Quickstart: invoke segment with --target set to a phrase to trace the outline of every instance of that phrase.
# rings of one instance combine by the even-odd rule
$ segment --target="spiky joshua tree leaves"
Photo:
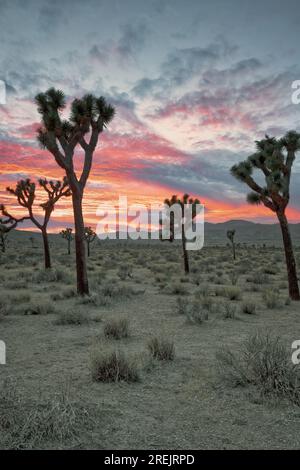
[[[88,258],[90,255],[90,244],[95,240],[96,236],[96,232],[90,227],[85,227],[85,240],[87,244],[87,246]]]
[[[190,270],[189,265],[189,261],[188,252],[186,248],[186,241],[187,243],[186,234],[190,224],[192,224],[197,214],[197,206],[200,205],[200,200],[191,198],[188,194],[184,194],[181,199],[177,197],[179,196],[174,195],[169,199],[165,199],[164,203],[167,207],[171,209],[176,207],[176,205],[180,208],[179,215],[179,219],[176,215],[176,210],[170,210],[169,219],[170,232],[170,236],[169,241],[172,242],[176,237],[176,233],[180,235],[181,240],[182,244],[184,267],[185,273],[189,274]],[[191,220],[186,220],[185,213],[185,207],[189,207],[190,210]]]
[[[87,94],[81,99],[74,99],[71,105],[71,112],[69,120],[62,120],[61,113],[66,105],[65,95],[62,91],[51,88],[44,93],[36,95],[36,103],[42,118],[42,125],[38,132],[38,139],[42,147],[47,149],[53,156],[56,162],[65,172],[72,191],[72,197],[75,227],[76,264],[77,268],[77,288],[79,295],[89,294],[84,240],[84,223],[82,207],[82,201],[85,187],[91,170],[94,152],[100,135],[113,118],[116,110],[102,97],[97,98],[91,94]],[[74,154],[77,147],[81,148],[84,154],[83,163],[83,168],[80,175],[77,175],[74,166]]]
[[[236,260],[236,256],[235,241],[234,239],[236,231],[234,230],[228,230],[226,234],[227,236],[227,237],[231,243],[232,247],[233,255],[233,259]]]
[[[72,254],[71,253],[71,243],[73,239],[72,230],[73,232],[72,228],[66,228],[66,229],[61,231],[60,233],[63,239],[66,239],[68,243],[68,255]]]
[[[288,131],[282,139],[273,138],[266,135],[264,139],[256,142],[256,152],[244,161],[232,167],[231,172],[234,177],[248,185],[252,191],[248,194],[247,199],[250,204],[263,204],[277,215],[280,225],[283,239],[287,268],[289,288],[289,294],[291,299],[299,301],[300,297],[296,265],[291,236],[288,221],[286,215],[286,209],[290,200],[290,184],[292,167],[295,160],[296,152],[300,150],[300,134],[295,131]],[[256,182],[253,176],[255,170],[260,171],[264,178],[264,184],[261,185]]]
[[[43,189],[47,196],[47,200],[40,204],[44,212],[44,216],[42,222],[39,222],[38,218],[34,215],[34,204],[36,197],[36,184],[29,179],[19,181],[14,189],[9,187],[8,186],[7,191],[16,196],[19,205],[26,209],[28,213],[28,215],[19,219],[13,215],[2,205],[1,208],[1,212],[6,218],[5,224],[12,227],[25,220],[31,220],[34,225],[41,231],[43,239],[44,250],[45,268],[51,268],[51,264],[49,244],[47,230],[48,224],[56,203],[63,197],[68,197],[72,194],[66,178],[61,181],[48,181],[45,179],[41,179],[38,181],[39,187]]]

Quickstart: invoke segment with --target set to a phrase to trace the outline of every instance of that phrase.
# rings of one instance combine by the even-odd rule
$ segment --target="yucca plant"
[[[90,244],[95,240],[96,236],[96,232],[90,227],[85,227],[84,237],[87,245],[87,249],[88,257],[90,256]]]
[[[41,223],[38,218],[34,213],[34,204],[36,197],[36,184],[29,179],[19,181],[14,189],[9,187],[8,186],[7,191],[16,196],[18,204],[28,211],[28,216],[18,218],[14,216],[2,205],[0,208],[3,214],[6,218],[6,225],[11,227],[16,225],[25,220],[29,220],[41,231],[43,240],[45,268],[51,268],[51,263],[49,243],[47,230],[51,215],[57,202],[63,197],[67,197],[71,196],[71,191],[66,177],[61,181],[48,181],[45,179],[40,179],[38,182],[39,186],[45,191],[47,197],[46,201],[40,204],[44,212],[44,217]]]
[[[197,215],[197,207],[201,204],[199,200],[191,198],[188,194],[184,194],[180,200],[177,195],[173,195],[170,199],[165,199],[164,204],[170,209],[168,221],[160,221],[161,227],[165,222],[169,222],[170,231],[170,235],[167,239],[172,243],[178,234],[180,239],[181,238],[183,254],[184,266],[185,273],[189,274],[190,270],[188,252],[186,248],[186,241],[187,243],[186,234],[189,223],[193,223]],[[185,207],[190,208],[191,220],[187,221],[185,217]],[[176,217],[176,211],[171,209],[174,209],[177,204],[180,209],[180,218]],[[162,232],[160,229],[160,239],[164,240],[162,236]]]
[[[65,172],[72,191],[72,198],[75,228],[76,265],[77,273],[77,290],[80,295],[89,294],[84,238],[85,229],[82,206],[84,191],[92,167],[93,157],[100,135],[112,120],[115,114],[115,109],[102,97],[98,98],[91,94],[87,94],[80,99],[76,98],[71,104],[71,113],[68,120],[63,120],[61,114],[67,105],[64,93],[60,90],[50,88],[44,93],[38,94],[35,99],[37,107],[42,119],[42,125],[38,131],[37,137],[40,145],[51,153],[57,163]],[[75,151],[78,147],[82,149],[84,154],[82,170],[78,177],[74,166],[74,159]]]
[[[73,239],[72,230],[73,232],[72,228],[66,228],[60,232],[60,236],[61,235],[63,239],[67,240],[68,244],[68,255],[72,254],[71,253],[71,243]]]
[[[252,190],[247,197],[247,201],[251,204],[262,204],[276,214],[281,228],[286,260],[289,288],[289,294],[291,299],[299,301],[300,296],[295,257],[286,212],[290,199],[290,186],[292,167],[295,160],[296,153],[300,150],[300,134],[295,131],[288,131],[283,138],[279,139],[266,135],[264,139],[256,142],[256,152],[240,163],[235,165],[231,168],[231,172],[234,177],[246,184]],[[264,185],[257,184],[253,176],[254,170],[261,172],[264,179]]]
[[[235,241],[234,239],[236,231],[234,230],[228,230],[227,233],[227,238],[228,238],[230,242],[232,247],[233,259],[236,260],[236,254]]]

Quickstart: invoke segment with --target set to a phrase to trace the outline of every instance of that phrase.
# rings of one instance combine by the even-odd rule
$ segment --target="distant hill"
[[[257,244],[278,245],[282,243],[281,233],[279,224],[264,224],[243,220],[232,220],[220,223],[205,223],[205,245],[209,245],[222,244],[226,245],[228,242],[226,235],[227,230],[236,229],[236,242],[238,243]],[[10,238],[21,242],[26,239],[30,244],[29,238],[39,239],[41,237],[40,233],[20,230],[15,230],[10,234]],[[300,223],[290,225],[291,232],[294,244],[300,246]],[[50,234],[49,237],[53,240],[58,239],[65,243],[58,234]]]
[[[282,237],[279,224],[264,224],[241,220],[231,220],[223,223],[205,223],[205,244],[214,244],[227,243],[228,241],[226,235],[227,230],[236,229],[236,241],[240,243],[253,243],[278,245],[282,243]],[[295,245],[300,245],[300,223],[296,224],[290,224],[291,234]]]

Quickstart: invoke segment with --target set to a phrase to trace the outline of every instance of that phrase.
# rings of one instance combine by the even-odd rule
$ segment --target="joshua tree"
[[[227,237],[230,241],[232,246],[233,256],[234,261],[236,258],[236,254],[235,243],[234,239],[236,231],[234,230],[228,230],[227,233]]]
[[[51,268],[50,254],[47,230],[48,224],[55,205],[60,198],[70,196],[71,192],[66,178],[62,181],[48,181],[45,179],[39,179],[39,185],[47,193],[47,201],[41,204],[40,205],[44,212],[44,218],[41,224],[33,213],[33,208],[36,195],[36,184],[28,179],[24,180],[20,180],[17,184],[15,189],[8,187],[7,191],[15,195],[20,206],[26,208],[28,212],[28,216],[18,219],[7,211],[4,206],[1,206],[2,214],[7,217],[6,224],[16,225],[24,220],[31,220],[32,222],[42,233],[44,248],[45,268]]]
[[[71,252],[71,241],[73,240],[72,229],[73,228],[66,228],[66,229],[61,231],[60,233],[62,237],[63,238],[67,240],[68,244],[68,253],[70,256]]]
[[[0,218],[0,247],[2,252],[5,253],[6,249],[6,240],[10,231],[11,230],[16,227],[17,223],[13,224],[9,227],[5,224],[5,221]]]
[[[184,266],[185,273],[189,275],[189,261],[188,252],[186,248],[186,232],[188,227],[187,223],[193,223],[194,220],[197,214],[196,210],[198,206],[201,202],[197,199],[190,198],[188,194],[184,194],[181,199],[174,195],[170,199],[166,199],[163,203],[170,208],[175,205],[179,205],[180,209],[180,220],[177,219],[175,212],[171,210],[169,215],[170,233],[170,238],[168,239],[171,243],[176,237],[176,233],[179,233],[182,243]],[[191,216],[192,220],[189,221],[185,220],[185,205],[189,205],[191,212]]]
[[[277,215],[281,229],[285,253],[287,268],[289,288],[289,294],[291,299],[299,301],[300,297],[295,259],[288,221],[286,215],[286,211],[290,198],[290,188],[291,172],[296,153],[300,148],[300,134],[294,131],[288,131],[284,137],[278,140],[270,137],[266,134],[265,139],[256,142],[257,151],[246,160],[232,167],[231,172],[235,177],[248,185],[252,191],[248,194],[247,199],[250,204],[263,204]],[[265,184],[261,185],[256,182],[252,176],[254,170],[260,170],[265,180]]]
[[[91,227],[85,227],[85,232],[84,234],[85,240],[87,244],[88,254],[88,258],[90,255],[90,244],[94,241],[96,237],[96,233],[94,231]]]
[[[29,239],[31,243],[32,248],[34,248],[35,244],[34,242],[34,240],[35,242],[34,237],[30,236]]]
[[[71,105],[71,114],[69,120],[62,120],[60,112],[67,106],[63,91],[52,88],[47,91],[36,96],[38,111],[42,117],[42,126],[38,131],[38,140],[43,148],[47,149],[53,156],[58,165],[65,170],[72,192],[72,197],[75,227],[76,264],[77,270],[77,288],[79,295],[89,294],[84,241],[84,223],[82,205],[84,191],[92,166],[93,157],[100,135],[113,118],[116,110],[102,97],[97,98],[93,95],[89,94],[80,99],[74,99]],[[74,154],[77,147],[82,148],[84,155],[83,168],[81,174],[77,176],[74,166]],[[88,141],[85,139],[89,133]]]

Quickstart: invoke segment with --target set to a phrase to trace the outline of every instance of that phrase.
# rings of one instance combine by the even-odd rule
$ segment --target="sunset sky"
[[[254,151],[254,142],[266,133],[279,137],[289,129],[300,130],[300,105],[291,104],[292,82],[300,79],[299,44],[300,4],[298,0],[209,0],[88,0],[84,1],[72,0],[0,0],[0,77],[7,85],[7,103],[0,106],[0,202],[5,203],[14,213],[23,213],[5,189],[8,185],[13,186],[21,178],[62,178],[63,173],[49,153],[40,149],[35,138],[39,117],[34,102],[34,95],[52,86],[64,90],[68,102],[88,92],[105,96],[116,108],[116,117],[99,141],[90,178],[85,193],[84,207],[86,224],[95,225],[97,208],[102,201],[117,201],[119,195],[128,196],[129,201],[147,203],[161,201],[173,194],[189,193],[198,197],[205,206],[206,221],[219,222],[231,219],[244,219],[262,222],[275,222],[273,215],[265,208],[249,206],[244,200],[248,188],[231,177],[229,168]],[[289,214],[291,222],[300,222],[300,155],[294,167]],[[72,224],[71,200],[67,199],[53,213],[52,231]],[[75,160],[80,166],[81,156],[79,152]]]

